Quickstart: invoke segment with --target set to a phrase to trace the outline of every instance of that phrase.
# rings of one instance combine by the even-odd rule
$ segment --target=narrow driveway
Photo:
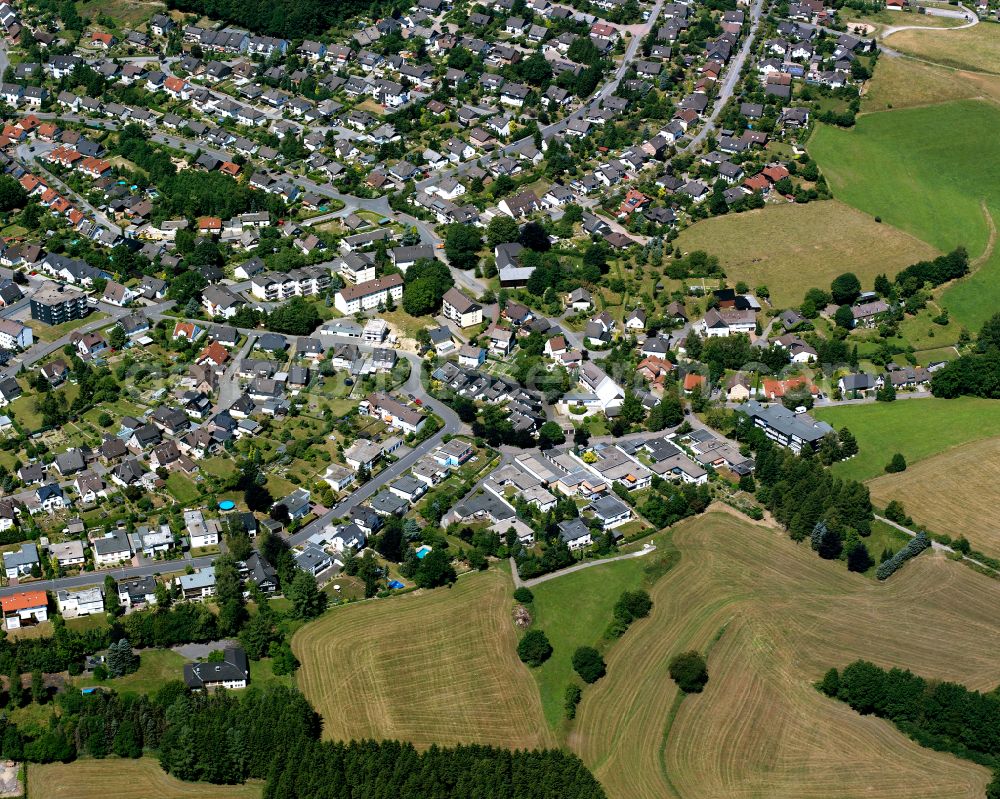
[[[581,562],[569,567],[534,578],[523,580],[519,576],[516,563],[513,557],[510,558],[511,570],[515,588],[524,587],[529,588],[549,580],[589,568],[627,559],[642,557],[651,553],[656,550],[656,546],[650,543],[646,543],[641,550],[609,558]]]

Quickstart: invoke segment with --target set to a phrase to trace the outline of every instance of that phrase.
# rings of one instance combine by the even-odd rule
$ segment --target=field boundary
[[[984,199],[980,201],[980,206],[986,219],[988,231],[988,239],[983,252],[971,262],[971,266],[976,270],[985,263],[992,257],[996,242],[997,236],[997,230],[994,218],[988,207]],[[961,282],[961,280],[954,282],[957,283]],[[974,273],[970,271],[970,275]]]

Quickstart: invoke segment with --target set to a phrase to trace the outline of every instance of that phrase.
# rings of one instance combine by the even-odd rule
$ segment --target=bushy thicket
[[[1000,312],[984,323],[978,337],[976,351],[961,356],[934,373],[931,383],[931,391],[936,397],[951,398],[966,395],[995,399],[1000,398]]]
[[[649,593],[643,590],[623,592],[614,606],[613,619],[608,631],[610,637],[621,637],[634,620],[649,616],[653,604]]]
[[[964,248],[960,247],[951,252],[929,261],[921,261],[907,267],[897,274],[895,282],[900,294],[905,297],[913,294],[927,283],[936,286],[963,276],[968,273],[969,265],[968,254]]]
[[[927,535],[921,531],[902,548],[889,559],[880,564],[875,574],[879,580],[886,580],[900,568],[908,560],[918,555],[932,545]]]

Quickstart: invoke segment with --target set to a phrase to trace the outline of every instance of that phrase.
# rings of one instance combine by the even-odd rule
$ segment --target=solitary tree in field
[[[540,666],[552,655],[552,648],[544,632],[536,629],[527,632],[518,644],[518,656],[523,662],[532,667]]]
[[[573,655],[572,664],[574,669],[586,683],[594,683],[606,673],[606,664],[597,649],[587,646],[577,648]]]
[[[707,665],[701,654],[696,651],[689,651],[676,656],[670,661],[669,672],[671,677],[685,693],[697,693],[701,692],[708,680]]]
[[[888,473],[898,473],[906,470],[907,466],[906,460],[902,453],[895,453],[889,463],[885,467],[885,471]]]

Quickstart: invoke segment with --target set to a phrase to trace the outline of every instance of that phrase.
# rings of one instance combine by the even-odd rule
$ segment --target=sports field
[[[1000,683],[1000,667],[992,653],[1000,643],[999,584],[932,553],[923,554],[884,584],[847,572],[840,563],[827,563],[779,531],[720,513],[710,513],[676,526],[673,539],[681,553],[681,562],[654,586],[652,617],[638,622],[608,654],[608,675],[585,692],[571,744],[600,779],[611,799],[703,799],[732,798],[805,799],[925,799],[981,797],[991,774],[983,767],[920,747],[884,721],[860,715],[820,694],[812,685],[829,667],[865,657],[879,664],[908,667],[931,678],[951,679],[984,691]],[[675,706],[677,689],[666,673],[672,655],[691,649],[709,650],[707,689]]]
[[[704,250],[719,257],[730,284],[743,280],[752,287],[767,285],[774,305],[780,308],[799,304],[808,288],[827,288],[834,277],[849,270],[857,274],[865,289],[871,289],[875,276],[883,272],[891,275],[917,261],[934,257],[936,250],[916,237],[885,224],[876,223],[872,217],[838,201],[771,205],[762,209],[703,220],[680,233],[676,244],[685,252]]]
[[[909,55],[955,68],[995,74],[1000,74],[1000,36],[995,25],[987,23],[956,31],[928,31],[912,30],[900,31],[887,38],[886,43],[893,48]]]
[[[1000,435],[1000,415],[996,401],[967,397],[950,400],[930,398],[898,400],[892,403],[876,403],[815,409],[813,415],[839,429],[845,426],[857,437],[860,453],[851,459],[832,466],[835,476],[867,480],[883,473],[885,465],[894,453],[901,452],[910,467],[922,460],[968,442]]]
[[[984,251],[990,234],[981,205],[984,200],[995,215],[1000,209],[1000,141],[986,141],[981,132],[1000,126],[1000,107],[982,102],[965,100],[958,102],[861,116],[853,130],[819,125],[809,143],[809,150],[823,170],[836,197],[861,210],[914,235],[944,251],[964,244],[974,258]]]
[[[301,628],[292,639],[293,650],[303,665],[297,675],[297,685],[324,719],[324,736],[331,739],[396,738],[424,747],[434,744],[481,743],[513,748],[534,748],[554,743],[544,718],[535,682],[516,654],[518,636],[512,621],[512,588],[510,576],[496,570],[462,577],[453,587],[389,600],[344,606]]]
[[[1000,438],[990,438],[963,445],[926,459],[900,473],[884,475],[873,480],[869,485],[874,503],[882,508],[892,499],[901,501],[909,515],[918,523],[924,524],[933,531],[954,537],[965,535],[978,550],[1000,558],[1000,519],[996,511],[1000,501],[1000,487],[996,481],[1000,470]]]
[[[32,799],[259,799],[262,787],[258,784],[231,786],[184,782],[166,774],[154,758],[144,758],[136,760],[109,758],[101,760],[84,759],[68,764],[29,765],[28,792]]]

